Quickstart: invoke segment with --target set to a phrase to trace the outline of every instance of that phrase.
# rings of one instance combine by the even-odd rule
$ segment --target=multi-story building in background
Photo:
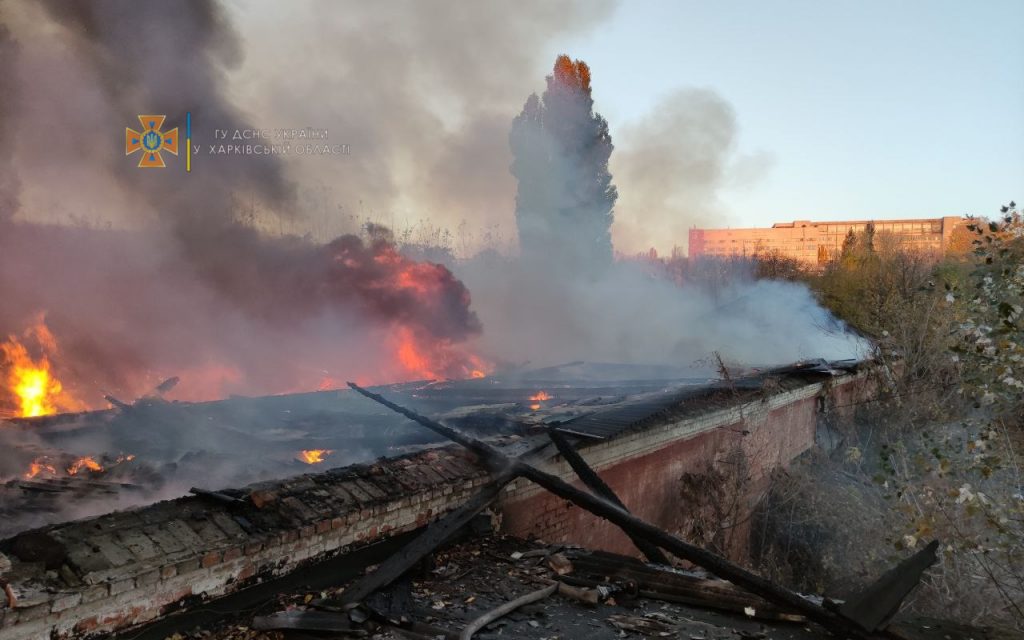
[[[901,246],[925,251],[942,252],[948,248],[955,228],[965,223],[965,219],[958,217],[944,217],[929,219],[831,221],[797,221],[785,223],[776,223],[770,228],[707,229],[691,228],[689,232],[689,257],[712,256],[724,257],[745,256],[776,252],[813,266],[819,266],[840,255],[845,240],[850,231],[861,233],[873,224],[875,234],[883,234],[892,238]]]

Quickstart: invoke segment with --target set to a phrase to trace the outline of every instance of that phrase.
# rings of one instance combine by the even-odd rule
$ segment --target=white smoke
[[[694,285],[681,286],[644,272],[636,263],[616,263],[611,270],[592,279],[572,281],[532,266],[510,261],[479,261],[456,271],[474,294],[474,306],[485,328],[481,346],[496,357],[509,362],[544,366],[579,360],[648,364],[698,365],[717,351],[728,361],[745,366],[776,365],[817,358],[836,360],[867,357],[871,344],[853,334],[817,303],[809,289],[800,283],[739,278],[714,291]]]

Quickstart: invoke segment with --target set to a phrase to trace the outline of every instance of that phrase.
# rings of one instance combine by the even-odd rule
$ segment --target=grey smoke
[[[13,135],[16,121],[16,101],[18,95],[14,73],[0,73],[0,226],[9,220],[18,208],[20,185],[14,161]],[[0,13],[0,65],[11,66],[16,65],[17,46],[3,22]]]
[[[331,5],[338,9],[324,12],[322,3],[303,0],[278,10],[256,11],[248,4],[238,5],[238,24],[253,45],[232,87],[262,120],[332,128],[331,138],[352,145],[352,155],[339,163],[310,160],[288,165],[302,171],[304,181],[324,184],[345,212],[394,223],[400,228],[424,218],[453,230],[464,220],[474,232],[497,222],[512,231],[515,184],[509,172],[508,126],[528,94],[540,87],[554,57],[553,45],[561,39],[584,33],[610,15],[614,3],[572,0],[462,3],[457,6],[435,0],[379,3],[342,2]]]
[[[658,102],[643,119],[623,126],[617,133],[617,148],[611,159],[611,169],[617,181],[622,185],[613,232],[618,245],[640,250],[650,247],[666,248],[667,239],[685,248],[689,226],[724,226],[728,219],[720,200],[720,193],[727,187],[741,187],[763,178],[772,165],[773,158],[765,152],[741,155],[737,150],[739,127],[736,113],[729,102],[711,89],[678,89]]]
[[[816,358],[837,360],[867,357],[871,346],[851,332],[817,303],[809,289],[801,284],[778,281],[755,280],[738,276],[715,291],[691,283],[682,287],[647,272],[639,264],[617,263],[600,277],[575,280],[552,274],[529,263],[477,260],[456,272],[474,293],[474,305],[485,328],[482,345],[488,353],[507,362],[546,366],[580,360],[640,364],[662,364],[706,370],[709,359],[717,351],[730,363],[746,367],[769,366]]]
[[[571,2],[450,8],[417,1],[388,6],[354,3],[326,12],[316,3],[235,7],[208,2],[126,2],[103,0],[93,3],[4,4],[3,22],[21,53],[10,66],[19,104],[32,106],[16,113],[11,150],[27,180],[16,220],[64,224],[56,228],[22,224],[0,236],[0,289],[7,303],[0,310],[0,335],[19,332],[36,312],[44,311],[64,351],[62,379],[79,382],[77,392],[94,403],[107,392],[129,401],[166,376],[180,375],[179,396],[293,391],[360,373],[374,380],[399,375],[389,363],[388,323],[359,303],[295,305],[308,289],[314,302],[342,288],[317,279],[329,269],[330,254],[317,244],[297,237],[270,237],[259,225],[277,219],[301,231],[304,224],[291,178],[320,178],[349,203],[365,199],[368,207],[400,206],[404,190],[423,195],[420,212],[435,206],[463,215],[488,216],[512,203],[506,142],[509,117],[532,84],[532,72],[548,65],[538,57],[550,38],[586,29],[607,14],[608,6]],[[187,178],[179,171],[142,171],[120,153],[121,133],[141,113],[167,113],[175,127],[186,110],[192,110],[196,137],[209,140],[211,128],[329,126],[334,141],[353,145],[350,164],[208,157]],[[421,325],[457,342],[473,334],[475,325],[466,296],[454,295],[456,326]],[[57,122],[60,133],[59,153],[28,133],[51,130]],[[261,214],[251,221],[239,215],[239,200]],[[305,37],[280,38],[272,31],[284,27]],[[502,176],[508,191],[489,185],[492,176]],[[251,95],[257,81],[264,92]]]

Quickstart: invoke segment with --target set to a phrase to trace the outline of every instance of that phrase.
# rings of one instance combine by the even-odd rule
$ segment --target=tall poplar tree
[[[516,219],[521,250],[525,259],[557,263],[573,269],[599,269],[611,263],[613,255],[610,231],[617,194],[607,165],[613,148],[607,121],[593,110],[590,70],[584,62],[562,55],[557,58],[552,75],[547,77],[547,88],[539,98],[535,93],[528,98],[520,115],[514,120],[510,134],[510,143],[514,158],[510,171],[518,180]]]

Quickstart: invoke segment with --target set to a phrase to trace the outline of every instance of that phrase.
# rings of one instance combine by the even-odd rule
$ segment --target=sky
[[[797,219],[897,218],[971,214],[990,215],[1003,203],[1024,196],[1024,2],[984,0],[976,2],[924,1],[781,1],[661,2],[654,0],[625,0],[593,30],[556,46],[589,63],[593,69],[596,109],[608,118],[614,139],[618,125],[641,118],[660,97],[681,86],[711,89],[732,105],[738,122],[737,151],[768,157],[767,168],[754,180],[720,186],[720,222],[732,226],[762,226]]]

